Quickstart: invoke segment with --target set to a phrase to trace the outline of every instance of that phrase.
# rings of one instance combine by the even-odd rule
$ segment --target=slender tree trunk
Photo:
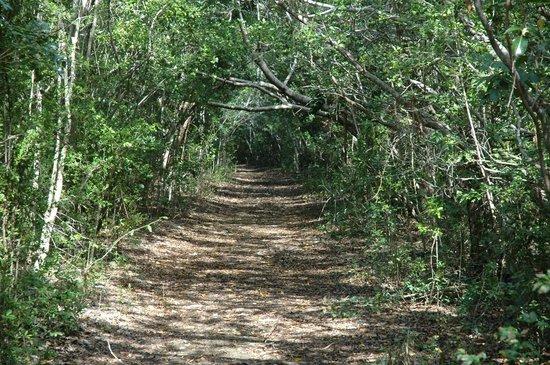
[[[184,102],[180,110],[184,117],[185,118],[183,122],[179,122],[176,127],[169,132],[169,140],[164,151],[162,161],[162,173],[161,177],[162,181],[161,185],[162,191],[168,190],[168,201],[172,201],[172,183],[170,178],[172,174],[171,167],[174,156],[177,158],[176,154],[180,148],[185,142],[186,135],[194,115],[188,113],[195,107],[193,103]]]
[[[90,60],[92,50],[93,42],[97,25],[97,18],[98,20],[97,11],[97,7],[100,1],[101,0],[91,0],[88,7],[89,12],[90,8],[93,13],[93,17],[92,22],[89,27],[89,30],[86,39],[85,58]]]
[[[40,238],[40,244],[37,257],[34,264],[35,269],[39,269],[44,262],[50,250],[50,245],[55,223],[57,216],[63,190],[63,181],[64,177],[63,173],[68,145],[68,138],[72,122],[72,118],[71,103],[74,83],[76,75],[76,55],[82,15],[81,10],[86,1],[74,0],[73,5],[76,15],[75,20],[73,25],[69,27],[69,44],[67,48],[66,35],[61,33],[60,48],[61,52],[67,54],[67,60],[62,74],[58,80],[59,85],[63,90],[61,100],[61,105],[63,110],[58,120],[58,129],[56,134],[56,138],[50,183],[46,210],[43,217],[44,223]]]
[[[11,92],[10,85],[10,81],[8,75],[7,70],[4,70],[3,75],[4,90],[3,91],[4,94],[3,99],[3,111],[2,109],[3,117],[3,146],[4,144],[3,158],[4,168],[9,169],[11,165],[12,152],[13,148],[12,133],[13,126]]]
[[[36,79],[36,73],[34,69],[31,73],[31,89],[29,103],[29,117],[33,116],[34,114],[41,115],[43,110],[43,106],[42,102],[43,98],[41,86],[41,82]],[[33,161],[33,175],[31,183],[32,188],[36,190],[39,188],[40,168],[40,149],[36,148],[34,152]]]

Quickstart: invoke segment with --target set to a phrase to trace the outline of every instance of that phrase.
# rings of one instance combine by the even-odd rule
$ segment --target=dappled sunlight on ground
[[[316,229],[322,204],[304,194],[300,185],[280,172],[241,168],[230,182],[216,187],[216,193],[195,203],[184,219],[167,223],[144,238],[141,246],[124,248],[130,262],[126,268],[112,271],[95,306],[86,310],[82,318],[83,334],[66,347],[61,363],[85,365],[119,363],[138,364],[282,364],[302,363],[321,364],[363,363],[375,360],[410,320],[405,312],[373,314],[370,318],[334,318],[329,311],[331,301],[355,295],[369,295],[369,287],[351,284],[348,279],[349,254],[335,250],[329,239]]]

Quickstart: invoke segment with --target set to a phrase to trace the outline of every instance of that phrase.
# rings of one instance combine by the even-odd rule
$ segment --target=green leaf
[[[537,277],[533,286],[533,290],[539,293],[540,294],[548,294],[550,291],[550,271],[549,269],[546,273],[538,274],[535,276]]]
[[[521,37],[514,39],[512,45],[512,52],[516,58],[517,57],[518,57],[525,53],[526,50],[528,45],[528,40],[522,36]]]
[[[516,32],[520,32],[523,28],[520,26],[515,25],[513,26],[512,26],[505,31],[505,34],[510,34]]]
[[[4,0],[0,0],[0,6],[6,11],[11,11],[12,9],[11,5],[6,1]]]
[[[459,349],[456,355],[456,359],[463,365],[472,365],[481,364],[483,360],[487,359],[487,355],[483,352],[476,355],[472,354],[468,354],[464,349]]]

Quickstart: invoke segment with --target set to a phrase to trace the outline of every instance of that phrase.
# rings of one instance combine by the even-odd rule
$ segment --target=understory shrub
[[[74,277],[74,273],[62,272],[51,273],[46,277],[43,272],[28,271],[19,273],[19,277],[14,282],[10,277],[11,273],[2,265],[0,273],[0,357],[2,364],[11,365],[36,364],[41,359],[50,357],[54,355],[50,346],[53,341],[57,341],[78,329],[77,317],[83,305],[84,288],[82,282]]]

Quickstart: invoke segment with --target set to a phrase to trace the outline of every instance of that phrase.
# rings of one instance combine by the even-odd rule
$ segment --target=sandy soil
[[[335,249],[331,241],[316,228],[322,203],[304,194],[300,185],[280,172],[243,167],[239,169],[231,181],[218,186],[212,196],[197,201],[184,218],[164,224],[145,236],[141,244],[123,248],[130,262],[124,269],[113,270],[102,284],[101,294],[96,304],[82,315],[82,334],[67,345],[59,364],[320,364],[352,364],[369,363],[380,357],[384,347],[410,323],[422,317],[410,310],[358,319],[333,318],[328,308],[333,301],[353,295],[369,293],[369,288],[351,282],[347,271],[354,253]]]

